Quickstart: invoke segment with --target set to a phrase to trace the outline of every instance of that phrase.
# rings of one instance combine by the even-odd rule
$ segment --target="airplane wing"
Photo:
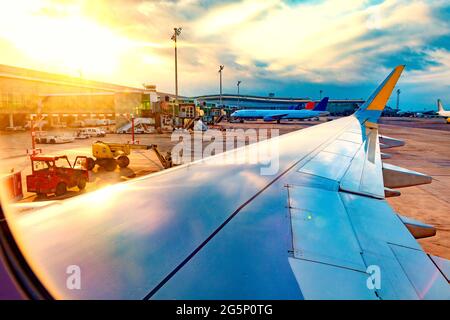
[[[376,121],[403,69],[401,65],[393,71],[369,100],[355,115],[287,134],[154,174],[115,185],[24,214],[9,213],[8,222],[26,259],[40,280],[55,298],[99,299],[405,299],[450,298],[447,260],[428,256],[421,248],[404,222],[385,201],[385,192]],[[80,287],[75,289],[69,283],[75,266],[80,272]],[[266,162],[251,163],[245,160],[246,154],[262,154]],[[410,173],[399,173],[404,182]],[[408,222],[421,229],[420,222]]]

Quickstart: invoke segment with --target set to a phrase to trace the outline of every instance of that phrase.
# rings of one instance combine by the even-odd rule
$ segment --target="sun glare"
[[[31,60],[39,63],[57,66],[62,70],[66,70],[70,73],[86,73],[90,75],[110,75],[117,68],[124,53],[131,45],[130,41],[98,23],[84,17],[78,12],[61,15],[45,15],[30,11],[30,6],[25,9],[20,8],[8,7],[7,11],[2,10],[1,19],[8,28],[1,28],[0,35],[11,43]]]

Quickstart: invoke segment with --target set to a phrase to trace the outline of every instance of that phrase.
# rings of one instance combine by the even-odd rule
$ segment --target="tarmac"
[[[436,236],[419,240],[425,251],[429,253],[450,259],[450,124],[444,124],[443,130],[427,127],[433,124],[421,120],[422,128],[417,128],[409,126],[404,126],[402,122],[385,124],[380,126],[380,132],[385,135],[405,140],[406,146],[382,150],[393,156],[385,162],[431,175],[433,179],[431,184],[417,186],[399,189],[402,193],[400,197],[386,199],[398,213],[430,224],[437,228]],[[424,125],[428,129],[422,129]]]

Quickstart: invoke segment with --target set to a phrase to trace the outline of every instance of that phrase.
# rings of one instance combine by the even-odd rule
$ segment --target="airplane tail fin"
[[[307,110],[313,110],[315,105],[315,102],[311,101],[309,101],[306,105],[304,109]]]
[[[438,111],[444,111],[444,109],[442,103],[440,99],[437,100]]]
[[[368,100],[361,106],[355,114],[360,120],[368,120],[372,122],[377,122],[389,99],[395,86],[397,83],[399,78],[405,67],[405,65],[400,65],[395,68],[381,84],[372,94]]]
[[[324,97],[315,107],[313,110],[316,111],[326,111],[327,106],[329,98],[328,97]]]

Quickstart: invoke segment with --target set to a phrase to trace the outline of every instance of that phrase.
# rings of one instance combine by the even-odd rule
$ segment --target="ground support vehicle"
[[[124,168],[128,166],[130,162],[129,156],[132,150],[153,150],[164,168],[168,168],[172,166],[172,162],[170,152],[165,157],[161,155],[156,145],[127,144],[121,143],[108,143],[100,141],[95,141],[92,146],[92,150],[93,158],[87,158],[87,166],[88,170],[92,170],[97,165],[104,168],[108,171],[114,171],[117,166]]]
[[[80,191],[84,189],[89,179],[89,173],[87,169],[87,157],[83,156],[77,156],[72,166],[66,155],[59,156],[47,155],[35,155],[30,157],[32,166],[32,174],[26,177],[27,191],[36,193],[39,195],[45,195],[53,193],[58,196],[61,196],[65,194],[69,188],[77,187]]]

